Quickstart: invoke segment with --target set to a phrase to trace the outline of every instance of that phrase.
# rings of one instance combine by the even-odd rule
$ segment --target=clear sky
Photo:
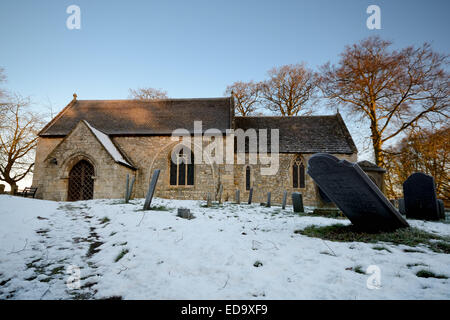
[[[51,102],[57,112],[71,100],[75,91],[80,99],[127,99],[129,88],[147,87],[162,88],[173,98],[223,96],[226,86],[236,81],[262,80],[271,67],[305,61],[313,69],[328,61],[336,62],[345,45],[354,43],[370,35],[377,35],[394,42],[397,48],[430,42],[435,51],[450,54],[450,0],[417,1],[413,0],[313,0],[282,1],[242,0],[125,1],[77,0],[0,0],[0,66],[5,68],[8,79],[5,88],[31,97],[39,108]],[[66,27],[67,7],[74,4],[81,8],[81,30],[70,30]],[[374,4],[381,8],[381,30],[370,30],[366,27],[367,7]],[[368,139],[363,139],[359,128],[346,121],[360,151]]]
[[[31,96],[38,103],[46,103],[49,99],[59,110],[70,101],[75,91],[80,99],[118,99],[127,98],[129,88],[145,86],[166,89],[171,97],[207,97],[222,96],[227,85],[237,80],[262,80],[270,67],[304,61],[313,68],[330,60],[335,61],[346,44],[351,44],[367,36],[377,34],[401,47],[430,41],[437,52],[449,53],[450,1],[444,0],[413,1],[401,0],[382,1],[376,0],[325,0],[291,1],[231,0],[223,1],[205,0],[161,1],[39,0],[1,0],[0,5],[0,66],[5,67],[8,78],[7,88]],[[382,30],[369,30],[366,26],[366,9],[371,3],[381,7]],[[81,30],[69,30],[66,26],[66,8],[74,3],[81,8]]]

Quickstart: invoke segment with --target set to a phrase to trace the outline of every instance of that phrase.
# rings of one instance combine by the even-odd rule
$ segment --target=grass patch
[[[339,209],[331,208],[315,208],[313,211],[312,215],[315,216],[321,216],[329,218],[340,218],[347,219]]]
[[[392,243],[396,245],[404,245],[412,247],[419,245],[426,245],[432,250],[439,253],[449,253],[450,238],[440,236],[415,228],[402,228],[392,232],[382,232],[372,233],[359,230],[353,225],[334,224],[329,226],[309,226],[302,230],[295,230],[294,233],[312,237],[320,238],[326,240],[341,242],[359,242],[370,243],[385,242]],[[431,240],[439,240],[439,242],[434,242]]]
[[[154,206],[150,207],[150,210],[157,211],[170,211],[170,209],[163,205],[158,205],[160,206]]]
[[[252,265],[255,267],[259,267],[263,266],[263,263],[260,261],[254,261],[256,262]]]
[[[357,265],[353,270],[354,270],[354,272],[361,274],[365,274],[367,273],[363,270],[361,265]]]
[[[114,262],[117,262],[123,258],[129,251],[128,249],[122,249],[121,251],[115,259]]]
[[[91,257],[92,256],[100,251],[101,250],[97,248],[103,244],[103,242],[96,241],[91,243],[90,244],[88,251],[86,255],[87,257]]]
[[[428,267],[426,266],[429,266],[423,263],[411,263],[406,265],[408,266],[406,267],[410,268],[420,266]]]
[[[104,224],[110,222],[110,219],[108,217],[104,217],[100,220],[100,224]]]
[[[383,251],[384,250],[390,253],[391,253],[393,252],[389,249],[383,246],[376,246],[371,248],[374,250],[381,251]]]
[[[62,274],[64,274],[64,268],[65,270],[64,266],[58,266],[60,267],[53,268],[51,271],[51,275]]]
[[[426,278],[431,278],[444,279],[448,279],[448,277],[444,275],[442,275],[436,274],[431,271],[422,269],[423,270],[418,271],[416,274],[417,277]]]

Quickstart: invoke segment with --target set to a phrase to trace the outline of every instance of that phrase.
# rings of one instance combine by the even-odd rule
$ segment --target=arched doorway
[[[88,200],[93,198],[94,181],[92,177],[94,176],[94,168],[92,164],[85,160],[81,160],[73,166],[69,174],[68,199],[68,201]]]

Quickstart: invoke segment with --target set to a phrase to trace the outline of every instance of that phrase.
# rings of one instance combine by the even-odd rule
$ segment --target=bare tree
[[[450,149],[447,144],[450,140],[450,125],[447,124],[438,129],[421,129],[411,130],[410,134],[394,146],[387,148],[385,155],[387,167],[389,174],[386,183],[386,187],[388,194],[392,197],[397,197],[401,195],[402,188],[402,184],[413,172],[422,172],[430,175],[434,177],[438,197],[450,202],[450,186],[449,182],[450,160]]]
[[[129,99],[142,100],[167,99],[168,98],[167,93],[168,92],[161,89],[149,88],[140,88],[136,89],[129,89]]]
[[[0,69],[0,85],[1,83],[6,81],[6,76],[4,72],[4,70],[1,66]],[[0,103],[1,101],[1,100],[5,94],[5,92],[1,87],[0,90]]]
[[[30,110],[30,102],[29,98],[24,98],[19,95],[12,95],[5,104],[3,102],[4,115],[0,131],[0,181],[4,181],[11,186],[11,190],[15,190],[18,182],[32,172],[34,158],[33,153],[38,140],[37,134],[42,125],[41,119],[39,115]]]
[[[448,63],[446,56],[433,52],[429,44],[425,44],[418,48],[408,47],[398,51],[390,50],[391,42],[382,40],[378,37],[370,37],[356,44],[346,47],[337,65],[332,65],[328,63],[321,67],[320,85],[325,97],[329,98],[332,103],[339,103],[348,108],[350,114],[368,121],[370,125],[372,143],[376,165],[384,165],[383,144],[414,126],[420,125],[425,120],[433,121],[434,116],[448,118],[449,80],[449,74],[445,71],[445,67]]]
[[[287,65],[277,68],[271,69],[268,73],[269,79],[263,82],[261,86],[262,90],[262,97],[268,109],[284,116],[295,116],[301,113],[310,112],[312,111],[307,109],[313,105],[309,103],[313,100],[317,87],[315,74],[303,64],[296,64],[294,65]]]
[[[225,95],[233,95],[235,102],[235,112],[239,115],[244,116],[248,116],[254,114],[258,107],[261,89],[261,85],[252,81],[248,82],[243,82],[239,81],[232,84],[226,87]]]

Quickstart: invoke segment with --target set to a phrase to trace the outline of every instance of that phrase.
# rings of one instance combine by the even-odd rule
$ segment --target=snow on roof
[[[130,167],[133,167],[122,155],[112,141],[109,136],[90,125],[85,119],[84,121],[85,123],[96,137],[103,146],[116,162],[123,164]]]

